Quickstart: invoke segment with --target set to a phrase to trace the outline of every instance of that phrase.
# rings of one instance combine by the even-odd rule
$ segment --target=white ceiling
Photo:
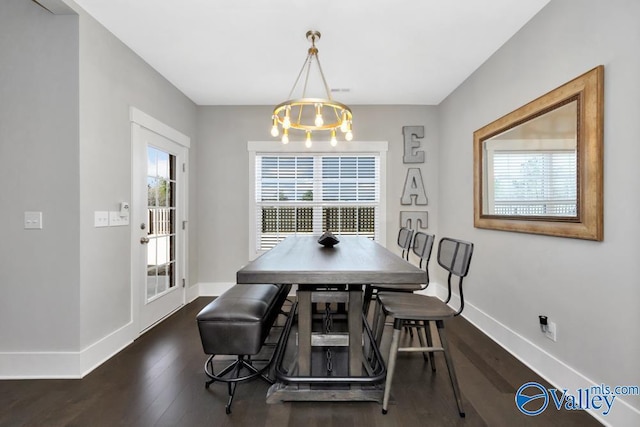
[[[285,100],[300,70],[310,45],[304,36],[308,29],[320,31],[323,37],[317,43],[320,61],[331,90],[342,89],[334,93],[333,98],[347,104],[402,104],[437,105],[541,9],[550,0],[326,0],[313,2],[308,0],[74,0],[82,7],[198,105],[273,105]]]

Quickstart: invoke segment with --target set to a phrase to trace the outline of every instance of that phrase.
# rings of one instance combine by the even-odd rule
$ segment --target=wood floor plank
[[[0,381],[0,427],[41,426],[51,427],[176,426],[326,427],[361,426],[371,427],[456,426],[472,427],[497,426],[596,426],[601,424],[584,412],[549,409],[538,417],[528,417],[520,413],[514,403],[514,391],[526,381],[537,381],[545,385],[542,379],[462,318],[455,318],[447,324],[448,337],[461,388],[467,418],[459,418],[443,356],[436,353],[437,372],[433,373],[420,354],[400,354],[388,414],[381,414],[381,404],[366,402],[304,402],[267,404],[265,399],[268,385],[258,380],[238,384],[231,415],[224,414],[228,391],[225,384],[215,383],[206,391],[203,366],[207,356],[202,352],[195,316],[212,298],[198,298],[138,339],[131,345],[81,380],[48,380]],[[215,369],[220,369],[229,363],[228,359],[215,362]],[[412,337],[404,336],[402,340],[410,341]]]

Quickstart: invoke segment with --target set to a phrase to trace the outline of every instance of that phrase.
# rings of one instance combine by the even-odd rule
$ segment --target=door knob
[[[148,244],[149,242],[149,238],[145,237],[141,237],[140,239],[140,243],[143,244]]]

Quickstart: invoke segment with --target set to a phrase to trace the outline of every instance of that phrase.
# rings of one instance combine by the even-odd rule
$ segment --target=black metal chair
[[[425,289],[429,285],[428,272],[428,266],[435,237],[434,235],[418,232],[413,233],[413,231],[405,228],[401,228],[398,238],[398,243],[401,248],[400,242],[406,245],[406,239],[411,240],[411,236],[413,236],[412,240],[408,249],[403,249],[402,257],[409,262],[409,253],[412,252],[419,258],[419,267],[425,269],[427,273],[427,282],[419,284],[397,284],[392,286],[380,284],[366,285],[364,297],[363,312],[368,315],[371,300],[375,299],[378,292],[402,292],[409,293]]]
[[[465,417],[459,388],[444,329],[444,321],[460,314],[464,308],[463,279],[467,276],[474,247],[472,243],[449,238],[442,238],[439,243],[438,254],[438,264],[448,271],[448,298],[444,301],[434,297],[418,294],[382,292],[377,295],[383,324],[386,316],[393,316],[393,331],[384,393],[382,410],[383,414],[387,413],[391,387],[396,366],[398,352],[428,352],[431,360],[432,370],[435,371],[433,356],[433,351],[443,351],[460,416]],[[420,338],[421,347],[399,347],[399,339],[402,328],[406,325],[413,325],[421,323],[426,335],[427,347]],[[452,295],[452,277],[457,277],[460,300],[460,305],[457,311],[447,305]],[[435,322],[442,347],[434,347],[431,338],[430,329],[430,322]],[[380,322],[380,318],[375,321]]]

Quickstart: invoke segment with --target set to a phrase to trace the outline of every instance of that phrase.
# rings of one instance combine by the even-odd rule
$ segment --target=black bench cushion
[[[281,286],[265,284],[255,285],[235,285],[202,309],[196,317],[205,354],[230,355],[253,355],[259,352],[271,328],[290,289],[290,285]]]

